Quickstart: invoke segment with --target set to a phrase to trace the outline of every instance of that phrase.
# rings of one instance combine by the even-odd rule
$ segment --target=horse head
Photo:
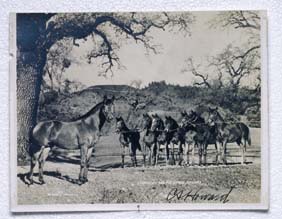
[[[164,124],[161,118],[160,118],[156,113],[153,117],[151,128],[151,131],[156,131],[165,129],[164,128]]]
[[[147,114],[143,114],[143,129],[150,129],[152,124],[152,120],[150,116],[146,113]]]
[[[165,116],[165,120],[164,123],[165,129],[163,129],[167,132],[171,131],[179,127],[178,126],[178,125],[174,119],[170,116]]]
[[[116,130],[118,133],[122,131],[126,126],[124,121],[122,117],[120,116],[118,117],[116,117]]]
[[[107,96],[105,95],[103,100],[101,109],[100,114],[100,118],[102,117],[106,118],[104,119],[109,122],[113,120],[114,119],[114,115],[115,111],[114,104],[115,96],[114,96],[111,98],[107,98]]]
[[[217,123],[222,122],[222,118],[219,113],[218,110],[217,106],[216,108],[213,108],[209,107],[208,112],[207,124],[210,126],[215,126],[216,124]]]

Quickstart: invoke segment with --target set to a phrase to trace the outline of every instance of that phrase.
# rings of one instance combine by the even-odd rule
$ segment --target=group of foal
[[[195,150],[198,149],[199,165],[207,165],[207,147],[211,144],[215,145],[216,153],[215,163],[218,164],[222,161],[223,164],[227,164],[226,155],[226,149],[227,143],[236,142],[238,146],[240,146],[242,158],[242,165],[246,162],[245,158],[246,144],[251,145],[250,129],[243,122],[226,122],[219,113],[217,108],[209,108],[208,112],[208,116],[206,120],[196,112],[192,110],[188,113],[185,111],[181,112],[181,119],[180,123],[170,116],[165,116],[163,120],[158,114],[143,114],[142,122],[143,121],[141,129],[129,129],[122,117],[116,117],[116,130],[119,134],[119,139],[121,147],[122,167],[124,167],[125,149],[128,146],[133,166],[137,166],[136,152],[138,148],[142,152],[144,167],[146,164],[147,151],[149,151],[149,165],[158,165],[159,155],[163,145],[165,149],[165,154],[166,164],[175,164],[175,150],[177,150],[179,159],[178,160],[178,165],[194,165],[195,161]],[[191,158],[189,161],[189,153],[191,152]]]

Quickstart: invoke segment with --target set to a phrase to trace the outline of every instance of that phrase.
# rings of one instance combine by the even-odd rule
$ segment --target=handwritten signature
[[[188,200],[195,201],[199,200],[204,201],[218,201],[222,203],[226,203],[230,200],[228,199],[232,191],[234,190],[235,186],[232,186],[226,193],[216,194],[212,193],[208,193],[204,192],[202,187],[196,190],[190,189],[186,189],[172,188],[169,192],[166,198],[168,202],[171,202],[175,200],[181,200],[186,201]]]

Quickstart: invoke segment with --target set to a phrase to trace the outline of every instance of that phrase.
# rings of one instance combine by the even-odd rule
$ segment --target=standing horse
[[[154,125],[153,129],[155,130],[152,130],[153,120],[148,114],[143,114],[143,125],[142,130],[140,133],[141,137],[142,147],[143,156],[144,166],[146,165],[146,162],[147,148],[149,148],[149,161],[150,165],[154,164],[155,166],[157,163],[157,155],[158,151],[157,140],[157,134],[161,132],[157,131],[161,129],[161,122],[157,122],[156,117],[158,116],[156,115],[153,116],[155,120],[154,121]]]
[[[183,144],[185,147],[185,142],[186,130],[184,128],[180,127],[179,127],[176,132],[175,131],[171,140],[171,143],[174,145],[178,145],[179,151],[178,149],[179,160],[178,165],[181,165],[183,160]]]
[[[171,142],[174,136],[177,133],[179,126],[175,120],[170,116],[165,116],[165,122],[164,120],[165,126],[165,130],[167,134],[166,151],[166,164],[170,163],[169,162],[169,147],[170,143],[172,143],[171,155],[173,164],[175,164],[174,153],[174,144]],[[179,145],[179,151],[183,150],[182,149],[182,145],[180,143]]]
[[[229,143],[236,142],[239,147],[240,145],[241,150],[241,154],[242,158],[241,163],[243,164],[246,162],[245,157],[246,145],[251,145],[251,140],[250,131],[248,127],[248,126],[241,122],[231,123],[225,122],[223,118],[219,113],[217,107],[213,109],[209,107],[208,118],[208,123],[210,126],[215,128],[216,137],[216,141],[220,143],[221,147],[218,147],[217,153],[217,157],[220,156],[224,164],[227,164],[226,157],[226,151],[227,143]],[[243,139],[243,144],[242,142]]]
[[[156,154],[154,158],[155,158],[155,165],[159,164],[158,163],[159,154],[160,150],[160,146],[166,144],[166,134],[164,130],[164,123],[162,119],[156,114],[152,114],[152,121],[151,130],[154,134],[155,132],[156,148]]]
[[[140,139],[140,133],[136,130],[132,130],[127,127],[122,117],[117,117],[116,119],[116,123],[117,133],[120,133],[119,139],[121,146],[122,167],[123,168],[124,168],[125,148],[126,147],[130,148],[129,149],[129,153],[132,161],[133,166],[135,167],[137,166],[136,151],[138,148],[141,152],[141,146],[139,141]]]
[[[53,120],[39,122],[34,128],[32,132],[32,143],[33,143],[29,149],[29,152],[31,159],[29,178],[31,185],[33,182],[33,171],[37,161],[39,164],[39,180],[41,184],[44,184],[43,175],[43,167],[48,155],[50,149],[54,146],[64,149],[71,150],[76,149],[80,149],[80,163],[79,184],[82,184],[88,181],[87,177],[89,164],[93,149],[100,137],[100,132],[105,122],[109,122],[113,119],[114,107],[114,97],[108,99],[105,95],[103,101],[94,106],[89,112],[75,120],[68,122]]]
[[[194,162],[194,153],[196,145],[198,148],[199,161],[199,165],[203,165],[202,164],[206,165],[207,164],[206,160],[208,143],[209,144],[215,143],[215,138],[211,128],[206,124],[204,119],[201,117],[195,112],[191,110],[189,114],[188,115],[185,111],[181,113],[183,117],[179,126],[185,129],[187,133],[185,135],[185,142],[187,143],[185,146],[185,160],[186,164],[189,164],[188,158],[189,156],[189,148],[191,144],[192,148],[192,166]],[[216,144],[215,147],[217,148]]]

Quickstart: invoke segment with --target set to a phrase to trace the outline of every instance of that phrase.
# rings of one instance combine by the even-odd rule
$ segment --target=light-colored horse
[[[98,141],[100,136],[100,132],[105,122],[109,122],[113,119],[114,107],[114,97],[108,99],[105,95],[103,101],[94,106],[89,112],[75,120],[68,122],[53,120],[39,122],[33,129],[31,139],[32,143],[29,149],[29,153],[31,158],[30,170],[28,178],[31,185],[33,182],[33,173],[37,160],[39,164],[39,180],[41,184],[44,184],[43,175],[43,167],[49,152],[52,147],[55,146],[59,148],[69,150],[80,149],[80,171],[78,184],[82,184],[88,181],[87,176],[89,164],[93,149],[95,145]]]
[[[246,161],[245,157],[246,145],[251,145],[251,138],[250,131],[248,127],[248,126],[241,122],[226,122],[223,118],[219,113],[217,108],[211,109],[213,108],[209,108],[208,121],[208,125],[215,128],[216,138],[216,140],[219,144],[217,148],[217,162],[219,161],[218,157],[222,159],[223,163],[225,164],[227,163],[226,156],[227,143],[229,143],[236,142],[239,147],[240,145],[241,151],[241,155],[242,159],[241,162],[243,165]]]

